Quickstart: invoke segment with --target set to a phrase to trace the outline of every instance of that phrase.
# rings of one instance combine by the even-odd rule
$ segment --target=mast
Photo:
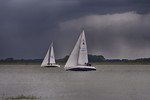
[[[50,65],[50,46],[49,48],[48,57],[48,61],[47,65]]]

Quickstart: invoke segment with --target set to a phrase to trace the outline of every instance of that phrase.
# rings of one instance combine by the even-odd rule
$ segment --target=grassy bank
[[[94,65],[150,65],[150,62],[100,62],[98,63],[91,63]]]
[[[11,97],[4,98],[9,100],[18,99],[31,99],[29,100],[33,99],[36,100],[37,99],[41,99],[41,97],[31,96],[20,95],[16,97],[9,96]]]
[[[0,62],[0,65],[40,65],[42,63],[29,63],[17,62],[18,63],[14,62],[9,62],[11,63],[5,62]]]
[[[5,62],[0,62],[0,65],[41,65],[41,63],[29,63],[17,62],[18,63],[14,62],[9,62],[11,63]],[[58,63],[56,64],[65,65],[65,63],[64,63]]]

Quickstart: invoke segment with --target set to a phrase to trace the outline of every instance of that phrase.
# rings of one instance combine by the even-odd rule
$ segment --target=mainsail
[[[50,58],[50,62],[48,63],[55,63],[55,58],[54,54],[53,43],[51,45],[51,51]]]
[[[87,49],[86,41],[84,31],[84,29],[81,34],[80,47],[79,53],[78,64],[83,65],[84,65],[88,62]]]

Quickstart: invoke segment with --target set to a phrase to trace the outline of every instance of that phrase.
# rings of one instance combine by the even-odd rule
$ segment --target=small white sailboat
[[[60,65],[56,64],[55,59],[53,45],[53,43],[51,43],[51,45],[48,50],[46,55],[41,65],[41,67],[60,67]]]
[[[84,30],[83,30],[80,35],[76,44],[67,62],[66,63],[64,68],[67,70],[78,71],[83,71],[96,70],[96,68],[92,66],[89,66],[88,59],[87,49],[85,35]]]

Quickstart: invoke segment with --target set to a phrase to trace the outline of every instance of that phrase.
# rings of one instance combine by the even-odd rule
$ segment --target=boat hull
[[[61,66],[56,64],[54,65],[50,65],[40,66],[43,67],[59,67]]]
[[[65,70],[68,71],[95,71],[97,69],[95,67],[91,66],[76,66],[72,67],[65,67]]]

